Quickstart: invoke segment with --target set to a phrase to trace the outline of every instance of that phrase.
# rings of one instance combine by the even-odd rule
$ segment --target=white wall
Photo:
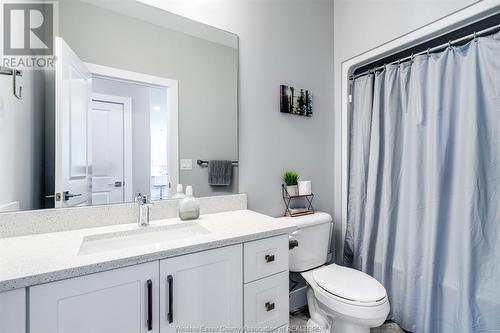
[[[334,191],[335,202],[334,208],[337,231],[335,237],[336,253],[340,255],[342,246],[341,223],[341,218],[340,214],[342,201],[341,157],[341,67],[343,62],[411,32],[479,1],[473,0],[387,0],[370,1],[334,0],[334,22],[335,96],[335,145],[334,149],[335,163],[333,169],[335,170]]]
[[[333,29],[333,0],[154,0],[148,1],[173,12],[238,34],[240,39],[239,90],[239,130],[240,192],[249,193],[249,208],[269,215],[278,216],[283,213],[284,207],[281,196],[280,175],[286,169],[293,169],[299,172],[303,178],[312,180],[315,194],[315,208],[332,213],[333,209]],[[310,119],[279,113],[279,84],[287,84],[308,89],[313,92],[314,114]]]

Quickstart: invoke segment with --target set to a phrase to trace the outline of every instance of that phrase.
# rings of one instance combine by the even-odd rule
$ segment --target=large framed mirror
[[[0,74],[0,155],[2,159],[0,177],[0,212],[133,202],[138,193],[148,196],[152,201],[172,199],[178,184],[192,185],[196,196],[207,196],[238,193],[238,37],[234,34],[187,19],[134,0],[62,0],[56,2],[54,53],[55,59],[53,68],[40,70],[23,69],[17,84],[23,88],[21,100],[12,95],[11,78]],[[229,179],[226,172],[225,182],[214,184],[209,181],[210,161],[232,161]]]

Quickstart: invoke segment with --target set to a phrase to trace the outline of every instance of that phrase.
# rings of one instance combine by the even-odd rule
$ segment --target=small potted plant
[[[286,190],[287,190],[289,196],[297,196],[299,195],[298,190],[298,181],[299,177],[298,173],[297,173],[293,171],[287,171],[283,174],[282,179],[286,186]]]

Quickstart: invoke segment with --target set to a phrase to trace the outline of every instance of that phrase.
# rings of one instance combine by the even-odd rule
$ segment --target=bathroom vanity
[[[216,331],[236,331],[242,328],[260,328],[267,332],[288,324],[288,235],[295,227],[281,221],[247,210],[234,211],[203,215],[196,222],[183,222],[176,218],[153,221],[149,227],[141,228],[134,224],[117,225],[6,238],[0,239],[0,331],[12,333],[91,332],[169,332],[209,330]]]

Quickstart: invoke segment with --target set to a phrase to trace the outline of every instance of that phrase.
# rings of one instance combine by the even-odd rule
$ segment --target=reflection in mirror
[[[168,109],[167,96],[172,94],[168,86],[152,86],[145,82],[141,83],[113,78],[94,76],[92,80],[92,100],[90,124],[92,155],[91,189],[92,193],[92,204],[100,204],[130,202],[136,194],[140,193],[149,197],[153,200],[169,199],[170,193],[169,182],[177,182],[175,170],[168,170],[168,152],[177,149],[177,138],[168,139]],[[134,136],[133,132],[142,134]],[[178,126],[174,122],[173,127]],[[168,146],[169,141],[172,146]]]
[[[168,171],[168,153],[172,148],[167,147],[169,142],[168,137],[168,117],[166,109],[167,107],[167,95],[165,90],[155,88],[151,88],[150,93],[150,130],[151,134],[150,138],[151,146],[150,152],[151,174],[150,182],[151,186],[150,193],[151,200],[161,200],[170,198],[171,194],[169,186],[169,175],[172,173]]]
[[[238,192],[237,162],[232,170],[231,182],[224,186],[209,186],[209,168],[196,164],[197,159],[238,161],[237,138],[238,41],[235,35],[158,9],[133,0],[62,0],[58,2],[58,11],[54,41],[55,67],[42,70],[23,69],[19,84],[24,88],[21,101],[12,95],[12,80],[0,75],[0,155],[2,159],[0,174],[0,212],[59,207],[68,207],[131,202],[139,192],[154,200],[170,199],[178,184],[192,185],[196,196],[206,196]]]

